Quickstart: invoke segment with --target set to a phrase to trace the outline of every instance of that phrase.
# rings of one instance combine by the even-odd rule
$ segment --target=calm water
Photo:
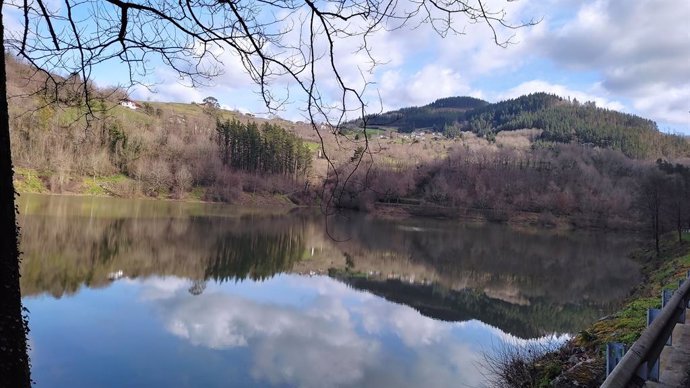
[[[435,387],[482,386],[483,354],[508,343],[561,340],[616,308],[639,278],[639,266],[625,258],[631,243],[614,235],[576,233],[558,234],[535,230],[520,231],[497,225],[482,226],[424,220],[384,221],[358,216],[330,218],[326,229],[323,216],[306,212],[280,214],[215,205],[109,199],[23,195],[20,202],[23,258],[21,279],[25,305],[30,311],[32,375],[38,387]]]

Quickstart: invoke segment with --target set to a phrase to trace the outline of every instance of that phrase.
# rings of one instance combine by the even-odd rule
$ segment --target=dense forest
[[[681,136],[661,133],[653,121],[638,116],[597,107],[594,102],[579,102],[544,93],[536,93],[491,104],[468,97],[457,97],[442,99],[423,107],[406,108],[378,115],[368,116],[366,122],[369,127],[385,126],[393,127],[402,132],[410,132],[416,129],[442,131],[449,137],[461,136],[462,131],[469,131],[492,140],[497,132],[529,128],[539,129],[543,131],[539,139],[544,142],[575,143],[617,150],[632,158],[683,157],[690,157],[690,142]],[[356,123],[361,126],[363,120]]]
[[[540,140],[561,143],[575,143],[617,150],[632,158],[667,157],[690,156],[690,144],[685,138],[661,133],[653,121],[633,115],[596,107],[594,102],[581,103],[575,99],[571,101],[556,96],[543,93],[537,93],[489,105],[467,113],[465,128],[479,134],[488,135],[501,131],[507,131],[525,128],[534,128],[543,130]]]
[[[279,126],[267,123],[263,124],[261,128],[254,122],[242,123],[235,119],[223,122],[219,121],[216,127],[221,158],[223,165],[247,171],[295,176],[304,176],[311,165],[311,152],[301,139]]]
[[[486,106],[488,102],[471,97],[450,97],[437,100],[430,104],[420,107],[411,107],[381,114],[366,116],[367,126],[376,127],[394,127],[400,132],[411,132],[417,129],[432,129],[436,131],[442,131],[447,124],[464,120],[464,115],[468,111]],[[363,120],[358,120],[354,123],[361,126]]]

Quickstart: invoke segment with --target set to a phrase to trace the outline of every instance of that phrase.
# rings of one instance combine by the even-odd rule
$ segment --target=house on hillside
[[[119,103],[121,106],[134,110],[141,108],[141,105],[134,101],[133,101],[126,98],[120,100]]]

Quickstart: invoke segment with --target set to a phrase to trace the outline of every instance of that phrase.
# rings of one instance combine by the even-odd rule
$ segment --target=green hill
[[[489,105],[489,103],[485,101],[471,97],[450,97],[437,100],[430,104],[420,107],[411,107],[376,115],[366,116],[367,126],[376,127],[393,127],[402,132],[411,132],[416,129],[427,128],[431,128],[438,131],[442,131],[445,125],[464,120],[466,112]],[[360,119],[357,124],[363,124]]]
[[[482,135],[526,128],[535,128],[543,130],[539,140],[550,142],[583,144],[622,151],[627,157],[644,158],[690,156],[690,143],[687,138],[661,133],[654,121],[634,115],[597,107],[594,102],[581,103],[576,100],[566,100],[557,96],[544,93],[537,93],[501,102],[468,112],[463,128]]]
[[[543,130],[538,140],[545,142],[576,143],[621,151],[629,157],[638,158],[679,157],[690,156],[690,142],[687,137],[666,134],[659,131],[655,122],[638,116],[598,107],[594,102],[580,102],[545,93],[535,93],[495,103],[490,103],[469,97],[454,97],[438,100],[431,104],[421,107],[411,107],[366,117],[368,127],[385,126],[395,129],[400,132],[410,132],[416,129],[431,129],[437,131],[444,131],[448,137],[455,137],[462,131],[470,131],[490,139],[498,132],[529,128]],[[361,119],[357,124],[362,125]]]

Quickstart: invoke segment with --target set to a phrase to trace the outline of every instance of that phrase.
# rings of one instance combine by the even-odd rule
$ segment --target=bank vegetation
[[[43,83],[29,66],[7,56],[13,160],[17,169],[16,184],[19,191],[203,200],[236,203],[280,203],[288,205],[321,205],[330,209],[345,208],[377,213],[470,218],[501,222],[518,222],[542,225],[644,230],[659,242],[659,236],[672,229],[679,236],[690,224],[690,144],[686,138],[661,134],[650,120],[540,93],[495,104],[460,97],[436,101],[427,114],[462,113],[463,123],[457,136],[438,136],[429,130],[407,133],[395,131],[349,129],[334,137],[318,138],[310,125],[273,118],[269,120],[222,109],[212,96],[200,102],[180,103],[138,102],[135,110],[119,105],[127,97],[122,91],[81,84],[76,76],[60,90],[59,101],[49,101],[41,92]],[[91,106],[81,106],[77,97],[81,88],[91,88]]]

